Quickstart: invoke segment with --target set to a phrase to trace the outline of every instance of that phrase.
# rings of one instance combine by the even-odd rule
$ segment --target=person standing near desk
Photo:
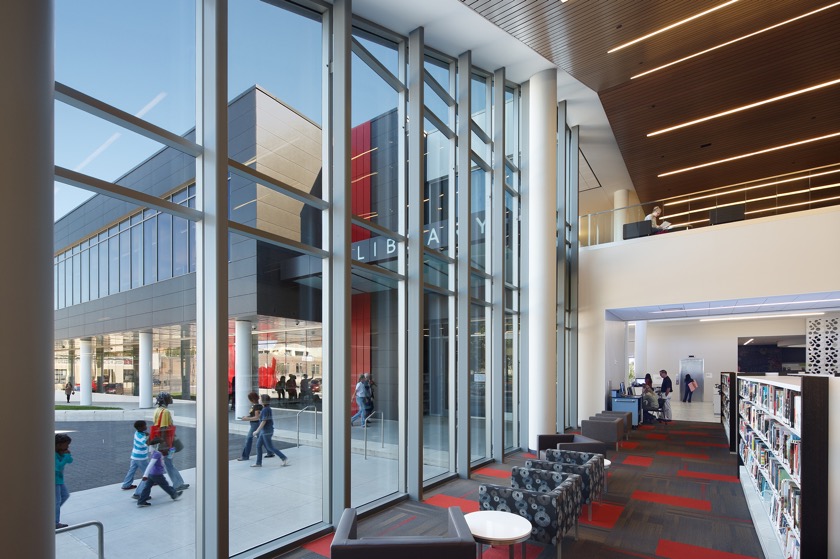
[[[664,370],[660,370],[660,375],[663,380],[662,381],[660,392],[660,397],[664,399],[663,410],[664,421],[669,422],[672,420],[672,414],[670,398],[673,391],[673,387],[672,382],[668,375],[667,371],[663,369]]]

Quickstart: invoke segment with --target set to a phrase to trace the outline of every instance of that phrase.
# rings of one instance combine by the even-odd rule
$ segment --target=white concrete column
[[[249,321],[237,320],[235,323],[235,403],[236,413],[235,417],[240,417],[247,414],[249,406],[247,395],[251,390],[253,373],[252,368],[252,354],[251,343],[252,323]]]
[[[619,189],[614,194],[613,206],[614,210],[613,215],[613,241],[623,240],[623,226],[627,221],[627,208],[629,204],[629,191],[626,189]]]
[[[0,223],[0,258],[9,267],[0,278],[0,305],[5,319],[0,344],[4,361],[4,380],[8,390],[0,411],[0,419],[4,425],[19,425],[24,417],[25,429],[7,429],[3,445],[24,459],[8,459],[3,464],[5,511],[0,529],[4,557],[55,557],[54,512],[54,449],[50,442],[54,435],[55,417],[52,404],[33,406],[31,398],[8,397],[12,387],[25,379],[26,391],[43,399],[56,391],[53,376],[54,362],[53,205],[54,201],[53,122],[53,2],[49,0],[4,3],[0,26],[0,45],[2,73],[8,81],[0,90],[0,165],[3,170],[3,202]]]
[[[653,378],[653,372],[648,370],[647,359],[647,333],[648,321],[636,321],[635,326],[635,346],[634,350],[635,356],[635,373],[637,378],[644,378],[645,373],[651,373]]]
[[[139,362],[138,366],[139,384],[139,398],[138,407],[142,409],[145,408],[150,408],[154,406],[154,392],[152,374],[152,332],[139,332]]]
[[[81,340],[80,345],[80,365],[78,374],[80,389],[80,405],[87,406],[92,405],[92,366],[93,362],[92,355],[92,342],[89,340]]]
[[[537,435],[556,432],[556,373],[557,369],[556,330],[557,280],[556,276],[557,182],[557,76],[555,68],[537,74],[530,79],[530,103],[528,144],[530,148],[527,173],[529,195],[528,246],[528,261],[531,267],[522,276],[528,284],[528,361],[527,372],[529,376],[527,405],[529,420],[528,444],[530,449],[537,449]]]

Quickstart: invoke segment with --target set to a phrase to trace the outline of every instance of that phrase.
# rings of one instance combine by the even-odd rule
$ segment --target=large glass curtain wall
[[[115,405],[152,424],[160,391],[174,397],[167,409],[186,448],[172,454],[172,484],[185,487],[180,501],[167,506],[156,488],[153,509],[174,510],[178,521],[162,522],[150,514],[137,518],[129,491],[119,492],[134,530],[157,535],[147,550],[106,522],[106,544],[115,557],[192,556],[224,544],[230,556],[251,557],[284,545],[334,522],[335,503],[363,508],[412,491],[450,474],[468,475],[468,465],[500,456],[491,436],[502,431],[505,450],[516,447],[518,404],[519,88],[475,67],[469,70],[470,105],[458,106],[458,61],[437,51],[423,52],[422,127],[409,126],[408,40],[360,20],[353,22],[350,44],[349,193],[345,216],[351,224],[349,283],[341,293],[331,289],[334,261],[330,227],[339,211],[332,201],[332,149],[331,72],[342,59],[335,54],[334,8],[316,3],[251,0],[224,3],[225,74],[197,66],[213,47],[206,12],[215,2],[155,0],[136,6],[99,0],[56,2],[56,68],[55,385],[73,384],[74,403]],[[130,424],[97,416],[94,422],[73,422],[76,460],[103,460],[101,453],[84,457],[85,446],[105,437],[114,455],[104,459],[112,470],[98,481],[75,487],[66,515],[95,505],[98,492],[123,480],[133,433]],[[407,300],[408,176],[422,165],[422,284],[416,300]],[[349,300],[349,362],[334,360],[332,300]],[[470,169],[462,176],[463,196],[457,195],[458,119],[468,119]],[[407,390],[407,339],[422,344],[421,392]],[[468,410],[470,444],[459,460],[455,418],[459,405]],[[206,327],[216,287],[227,300],[227,311],[212,333]],[[253,403],[266,397],[274,431],[255,441],[249,434],[268,414]],[[228,157],[207,175],[204,137]],[[347,449],[348,491],[338,494],[346,473],[332,470],[336,449]],[[423,161],[410,161],[405,148],[410,134],[422,135]],[[221,228],[220,262],[207,255],[208,233]],[[197,508],[197,494],[206,486],[224,490]],[[463,204],[469,217],[460,246],[456,224]],[[406,462],[408,444],[423,448],[421,464]],[[227,95],[214,101],[205,90],[226,83]],[[262,439],[291,461],[285,468],[279,456],[257,446]],[[422,321],[408,323],[408,307],[422,307]],[[415,398],[420,414],[407,417],[404,407]],[[461,343],[466,369],[458,374],[456,356]],[[463,339],[458,339],[459,308],[465,316]],[[493,364],[500,364],[500,380],[493,381]],[[496,222],[504,235],[490,235]]]

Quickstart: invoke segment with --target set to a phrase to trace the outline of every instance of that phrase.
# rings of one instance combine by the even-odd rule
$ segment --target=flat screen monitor
[[[626,395],[625,385],[624,381],[620,382],[619,390],[619,394],[622,396]]]

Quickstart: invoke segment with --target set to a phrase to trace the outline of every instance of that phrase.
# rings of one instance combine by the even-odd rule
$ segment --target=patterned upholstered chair
[[[580,476],[582,481],[582,495],[581,502],[588,505],[588,517],[590,521],[592,510],[591,504],[595,501],[600,499],[603,493],[604,479],[605,474],[604,470],[603,455],[599,454],[556,450],[546,450],[547,461],[533,460],[526,460],[524,468],[555,471],[559,472],[574,473]]]
[[[582,480],[579,475],[571,473],[513,467],[511,471],[511,487],[515,489],[521,489],[546,493],[553,491],[568,481],[573,485],[567,489],[567,498],[571,498],[574,508],[575,540],[578,540],[578,522],[582,505]]]
[[[493,510],[509,512],[520,515],[530,521],[532,525],[531,536],[528,540],[556,546],[556,559],[561,559],[562,538],[576,522],[576,510],[573,496],[575,484],[571,479],[567,479],[551,492],[541,492],[489,484],[480,484],[478,498],[480,510]]]

